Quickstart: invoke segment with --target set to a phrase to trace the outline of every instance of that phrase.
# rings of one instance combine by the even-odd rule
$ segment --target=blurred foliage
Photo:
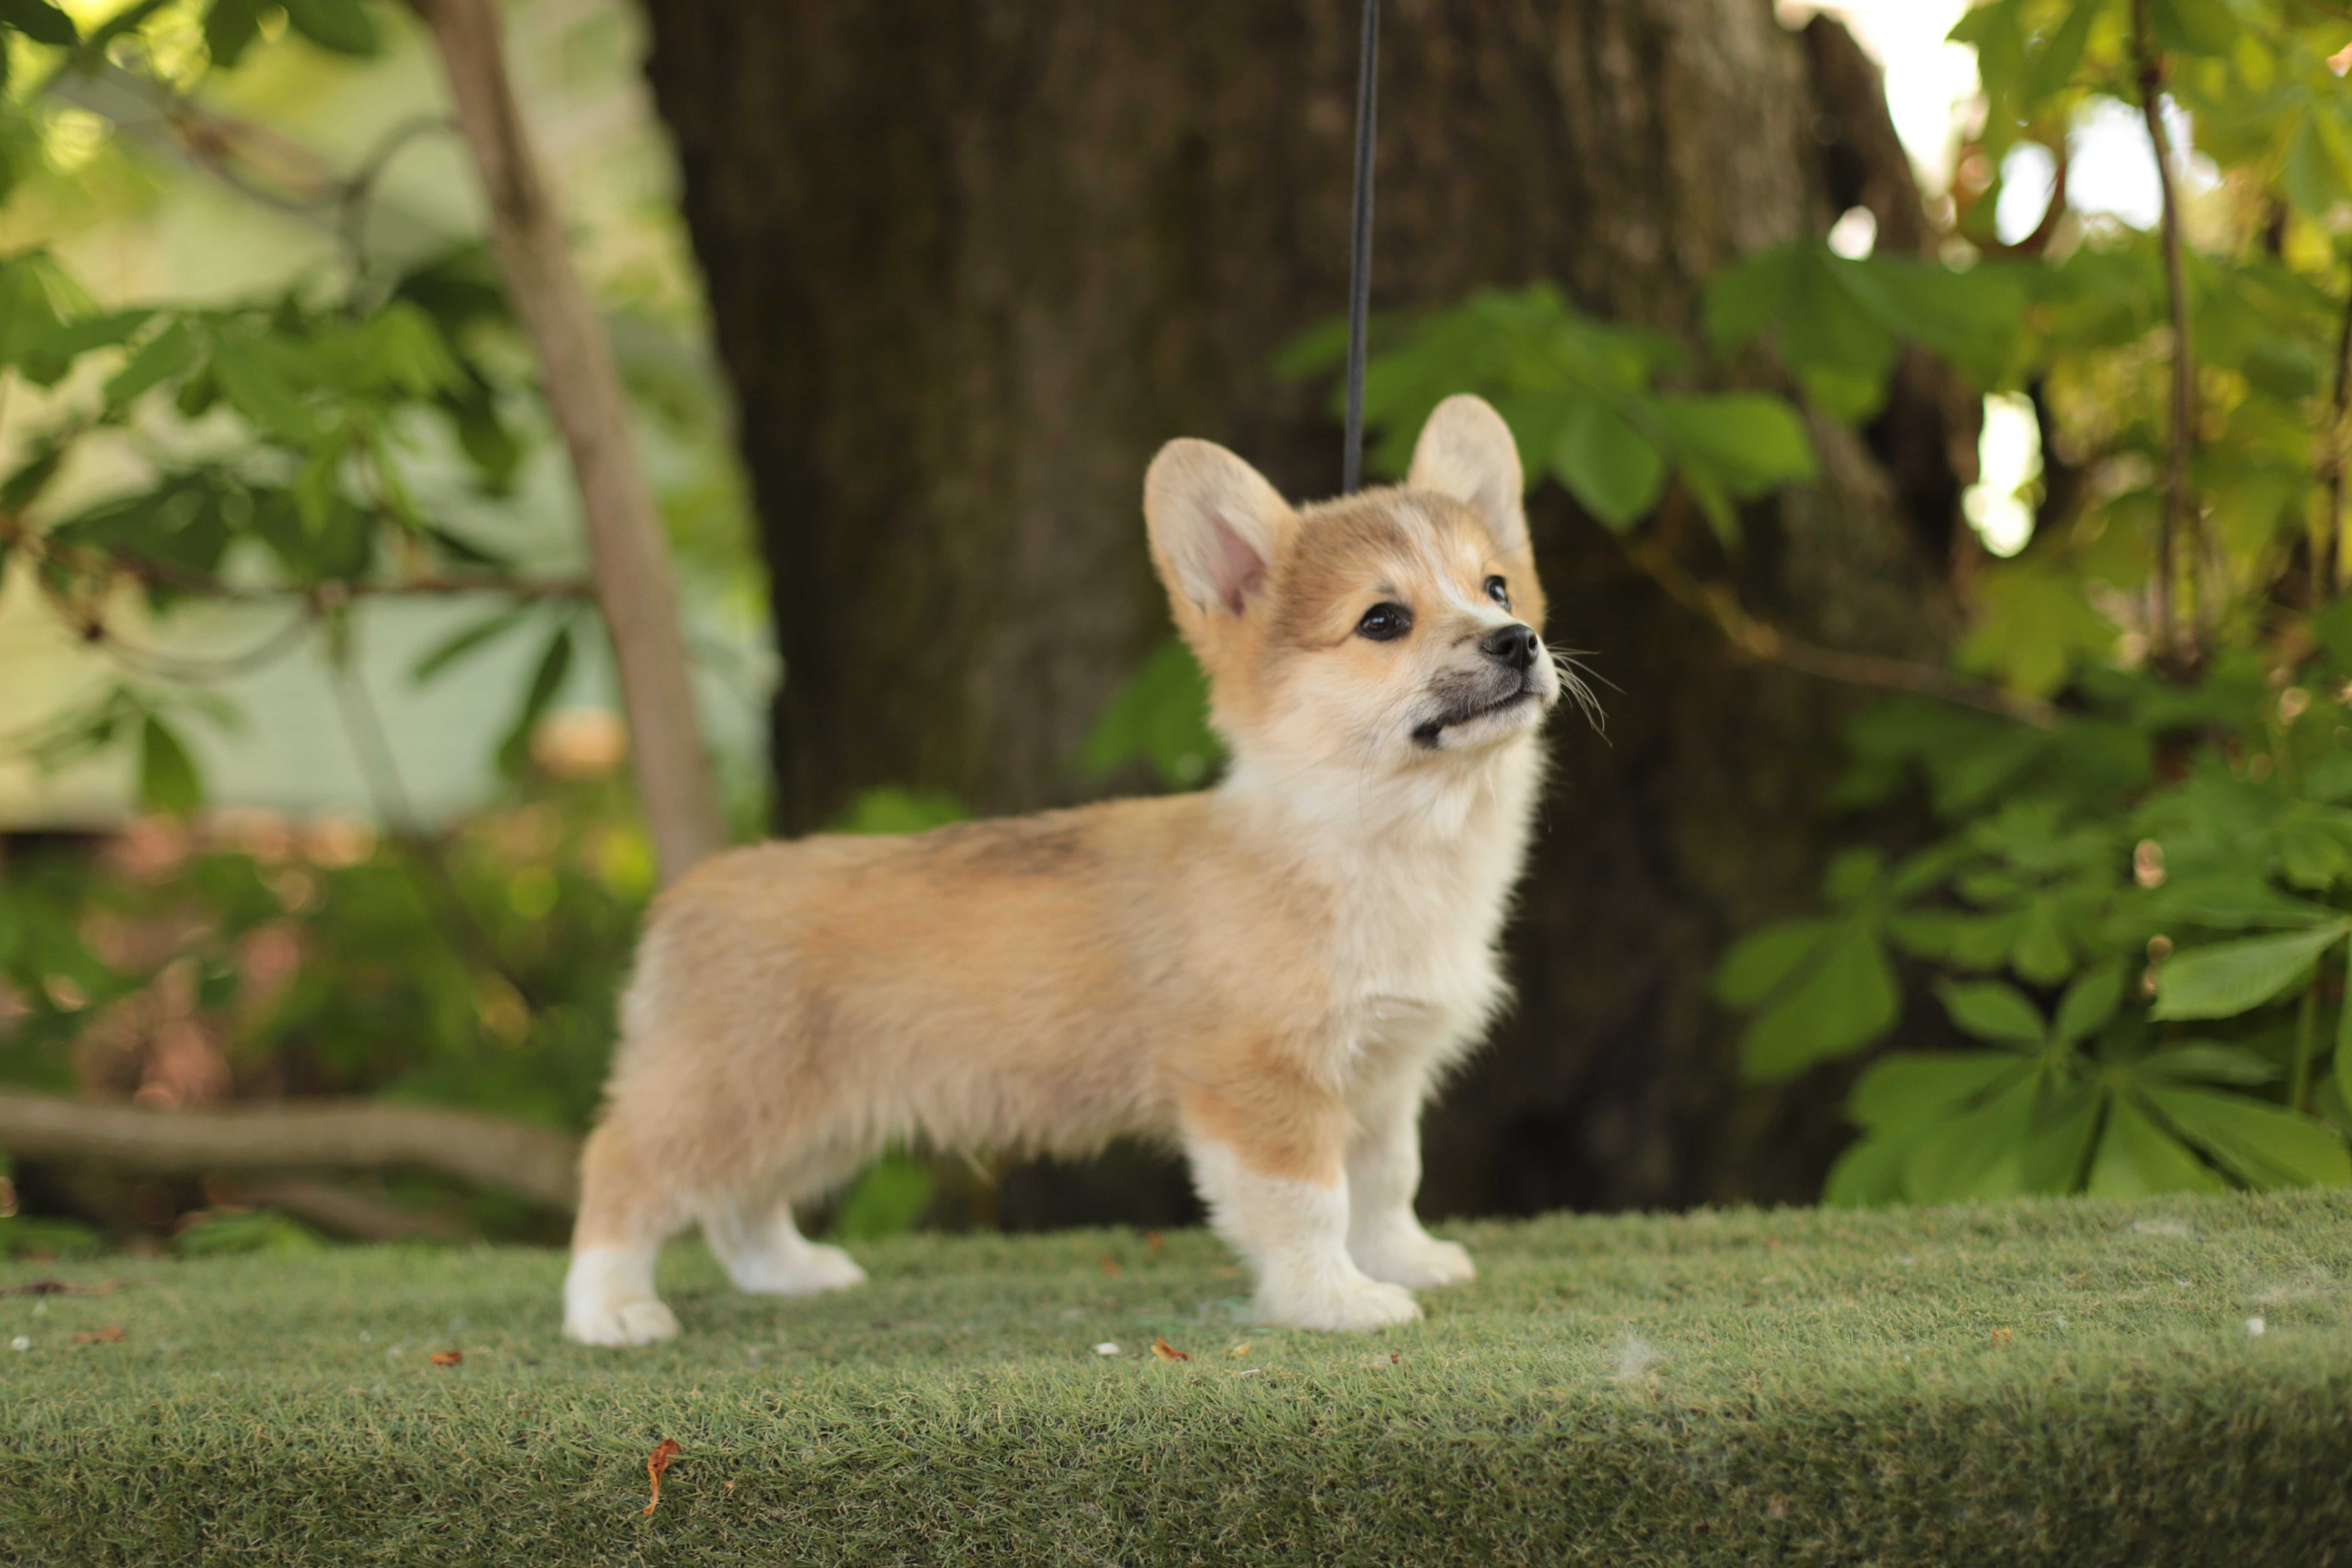
[[[2068,718],[2048,731],[1965,721],[1920,702],[1887,704],[1855,721],[1846,804],[1868,806],[1921,783],[1949,836],[1891,865],[1874,850],[1849,850],[1829,868],[1822,914],[1766,925],[1737,943],[1716,975],[1717,1000],[1753,1016],[1739,1043],[1744,1067],[1756,1079],[1777,1079],[1886,1040],[1906,1020],[1899,960],[1909,960],[1972,1049],[1883,1056],[1856,1084],[1848,1110],[1866,1131],[1832,1174],[1832,1201],[1945,1200],[2025,1192],[2116,1193],[2352,1181],[2341,1130],[2352,1124],[2352,1010],[2341,1006],[2345,942],[2352,925],[2352,759],[2343,699],[2352,677],[2352,637],[2333,637],[2291,685],[2273,690],[2258,663],[2232,658],[2189,687],[2116,672],[2085,672]],[[2331,616],[2352,634],[2342,600]]]
[[[1822,411],[1857,420],[1876,410],[1899,343],[1921,343],[1987,389],[2037,392],[2046,452],[2080,479],[2067,505],[2045,489],[2028,547],[1978,574],[1959,665],[2060,705],[2045,728],[1905,699],[1862,715],[1839,807],[1855,811],[1923,795],[1945,836],[1894,864],[1857,848],[1830,867],[1821,914],[1764,925],[1737,943],[1716,975],[1718,1000],[1751,1016],[1739,1046],[1748,1073],[1774,1079],[1930,1026],[1906,997],[1927,990],[1971,1049],[1884,1055],[1861,1076],[1847,1108],[1864,1133],[1832,1173],[1832,1202],[1939,1201],[2023,1192],[2117,1193],[2352,1182],[2352,1014],[2343,982],[2352,921],[2352,601],[2342,597],[2352,102],[2330,61],[2344,28],[2314,7],[2252,0],[2155,3],[2144,39],[2125,0],[1993,0],[1969,12],[1953,36],[1977,47],[1990,104],[1956,237],[1990,253],[2001,158],[2029,140],[2063,157],[2069,126],[2099,98],[2137,101],[2144,72],[2165,81],[2221,176],[2179,263],[2191,338],[2174,342],[2161,241],[2114,224],[2043,225],[2055,247],[2001,259],[1956,244],[1945,262],[1850,260],[1804,249],[1752,258],[1716,282],[1708,327],[1727,348],[1762,340]],[[2161,542],[2173,365],[2194,354],[2189,536],[2168,560]],[[2158,578],[2168,569],[2180,623],[2161,625]]]
[[[1680,542],[1672,519],[1695,511],[1721,567],[1819,470],[1818,437],[1877,417],[1906,352],[1933,353],[1986,394],[2031,394],[2049,464],[2028,545],[1963,574],[1969,628],[1954,658],[2024,718],[1899,698],[1859,716],[1837,811],[1935,820],[1936,841],[1902,858],[1855,847],[1831,865],[1817,911],[1748,932],[1717,974],[1752,1076],[1778,1079],[1946,1025],[1975,1047],[1881,1056],[1847,1102],[1862,1132],[1829,1189],[1844,1203],[2352,1180],[2342,1135],[2351,1124],[2352,615],[2342,597],[2347,275],[2352,275],[2352,98],[2329,63],[2342,19],[2303,0],[2150,0],[2144,39],[2128,0],[1991,0],[1966,13],[1954,37],[1978,50],[1987,99],[1936,255],[1847,257],[1810,242],[1748,255],[1710,280],[1694,342],[1588,317],[1548,283],[1377,321],[1366,397],[1377,466],[1399,473],[1426,412],[1455,391],[1484,392],[1512,424],[1533,483],[1557,482],[1646,570]],[[576,1129],[592,1114],[611,1041],[613,992],[652,873],[619,784],[552,767],[533,750],[594,619],[576,584],[526,581],[495,551],[443,525],[415,500],[418,467],[452,458],[483,495],[514,486],[537,408],[493,268],[470,245],[388,274],[354,245],[340,263],[249,301],[100,305],[44,249],[0,257],[0,372],[49,394],[46,421],[0,484],[0,569],[29,574],[53,611],[124,671],[89,703],[9,743],[47,763],[125,749],[149,810],[184,818],[205,792],[186,727],[236,722],[204,689],[220,674],[311,637],[348,664],[353,604],[377,592],[493,591],[506,598],[415,660],[417,681],[460,677],[482,650],[522,640],[534,650],[493,747],[510,803],[455,832],[320,847],[295,830],[147,825],[103,877],[80,846],[19,852],[0,881],[0,1080],[45,1088],[175,1092],[101,1023],[171,994],[210,1032],[229,1095],[383,1094],[459,1104]],[[127,71],[175,113],[216,73],[273,48],[373,51],[393,14],[358,0],[135,2],[88,29],[46,0],[0,5],[0,199],[58,157],[50,86],[76,72]],[[2013,150],[2038,143],[2062,161],[2072,127],[2102,102],[2137,103],[2144,68],[2163,79],[2222,178],[2184,216],[2195,239],[2174,275],[2157,235],[2060,210],[2027,241],[2003,243],[1993,224]],[[1143,769],[1168,788],[1201,784],[1222,759],[1198,666],[1172,638],[1142,661],[1072,762],[1093,782]],[[241,658],[200,664],[142,649],[122,623],[220,598],[277,607],[283,628]],[[859,1238],[913,1224],[935,1193],[929,1167],[897,1154],[871,1168],[838,1205],[834,1233]],[[2195,360],[2191,537],[2164,556],[2169,374],[2179,353]],[[300,1247],[310,1233],[284,1217],[208,1203],[174,1240],[184,1249]],[[966,815],[952,798],[881,788],[854,802],[843,831],[915,832]],[[60,472],[102,447],[137,478],[94,504],[54,505]],[[654,366],[631,390],[687,425],[720,426],[700,384]],[[405,1198],[457,1203],[488,1234],[534,1234],[513,1205],[425,1183]],[[0,1215],[0,1250],[89,1246],[86,1229]],[[1309,333],[1282,357],[1288,374],[1328,373],[1345,346],[1338,327]],[[2168,293],[2177,281],[2195,331],[2173,343]],[[363,213],[372,175],[359,170],[338,197]],[[2163,572],[2179,624],[2152,620]]]
[[[1754,507],[1817,468],[1808,418],[1859,425],[1878,416],[1905,349],[1931,353],[1987,394],[2032,393],[2047,458],[2075,482],[2039,489],[2033,537],[2016,559],[1978,562],[1961,584],[1971,616],[1955,671],[1999,682],[1972,707],[1906,698],[1884,701],[1853,726],[1853,768],[1835,809],[1895,811],[1923,787],[1948,836],[1895,864],[1858,848],[1831,865],[1819,914],[1766,924],[1736,944],[1716,977],[1718,1001],[1752,1016],[1740,1043],[1745,1069],[1768,1080],[1876,1047],[1922,1015],[1906,997],[1932,992],[1953,1027],[1989,1049],[1886,1056],[1862,1077],[1847,1110],[1864,1132],[1832,1177],[1833,1202],[1933,1201],[2017,1192],[2119,1192],[2352,1181],[2352,1008],[2343,999],[2352,872],[2352,602],[2342,598],[2352,220],[2352,100],[2329,58],[2344,42],[2342,19],[2295,0],[2154,0],[2141,37],[2128,0],[1989,0],[1964,16],[1953,37],[1978,49],[1989,117],[1959,161],[1951,226],[1936,256],[1843,256],[1814,241],[1748,255],[1708,281],[1702,317],[1715,367],[1659,335],[1586,319],[1545,284],[1376,324],[1364,397],[1378,465],[1401,472],[1420,422],[1444,395],[1482,391],[1514,427],[1532,483],[1553,479],[1666,584],[1664,516],[1686,499],[1736,552]],[[2021,142],[2041,142],[2063,169],[2071,127],[2103,99],[2138,107],[2144,72],[2186,110],[2222,182],[2184,222],[2204,237],[2170,268],[2159,236],[2060,209],[2018,245],[1993,232],[2004,159]],[[2194,356],[2185,538],[2162,543],[2175,354]],[[1305,337],[1284,359],[1294,374],[1332,369],[1345,346],[1338,326]],[[2168,291],[2177,281],[2193,329],[2174,343]],[[1675,391],[1700,377],[1762,388],[1712,395]],[[1677,597],[1736,605],[1721,583]]]
[[[223,1023],[222,1052],[236,1086],[281,1093],[373,1094],[479,1108],[548,1125],[583,1130],[598,1099],[612,1024],[613,982],[654,880],[650,850],[625,810],[619,784],[601,781],[539,789],[528,804],[478,818],[436,842],[381,838],[354,823],[297,826],[261,814],[226,816],[188,831],[152,822],[98,867],[81,843],[20,848],[0,883],[0,970],[16,1014],[0,1036],[0,1083],[63,1089],[74,1082],[74,1053],[105,1009],[149,990],[167,967],[194,964],[196,1014]]]
[[[521,805],[480,816],[436,840],[383,839],[355,822],[294,823],[262,814],[222,814],[191,828],[154,820],[102,851],[81,840],[18,847],[0,869],[0,1084],[59,1092],[100,1090],[181,1103],[165,1042],[173,1027],[194,1026],[218,1064],[211,1097],[375,1096],[457,1106],[583,1131],[598,1101],[614,1029],[615,988],[653,883],[653,858],[616,780],[552,781],[539,773]],[[499,1194],[468,1193],[419,1176],[393,1194],[406,1205],[440,1205],[485,1235],[546,1237],[547,1219]],[[0,1249],[27,1245],[29,1217],[0,1218]],[[174,1245],[218,1249],[246,1232],[184,1235]]]
[[[1402,476],[1422,423],[1444,398],[1468,388],[1485,393],[1514,430],[1530,481],[1554,477],[1599,521],[1621,533],[1654,511],[1673,478],[1727,541],[1737,530],[1733,506],[1813,476],[1816,459],[1796,409],[1784,398],[1759,393],[1689,394],[1661,390],[1662,381],[1690,368],[1681,344],[1656,332],[1594,321],[1575,310],[1554,286],[1537,284],[1517,291],[1487,291],[1450,310],[1381,321],[1365,383],[1365,419],[1381,434],[1369,454],[1373,466]],[[1345,361],[1344,326],[1307,335],[1276,361],[1276,370],[1297,376],[1327,372]]]

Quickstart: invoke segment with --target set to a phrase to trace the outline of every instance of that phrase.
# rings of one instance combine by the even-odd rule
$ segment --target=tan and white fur
[[[1484,401],[1457,395],[1432,414],[1404,483],[1295,510],[1242,458],[1205,441],[1173,441],[1150,465],[1143,497],[1151,551],[1180,629],[1211,679],[1213,719],[1233,758],[1215,789],[882,837],[824,837],[734,850],[702,865],[658,900],[640,948],[605,1111],[585,1151],[563,1331],[590,1344],[639,1344],[677,1331],[653,1283],[664,1238],[695,1221],[739,1288],[784,1295],[845,1288],[865,1277],[845,1251],[804,1239],[792,1212],[895,1142],[970,1153],[1087,1152],[1122,1133],[1171,1140],[1183,1148],[1215,1227],[1255,1270],[1259,1312],[1276,1324],[1363,1331],[1418,1316],[1413,1291],[1473,1278],[1465,1248],[1430,1237],[1415,1216],[1421,1110],[1435,1082],[1475,1045],[1503,994],[1496,942],[1523,858],[1543,770],[1538,732],[1563,682],[1538,637],[1545,610],[1527,534],[1520,462],[1507,426]]]

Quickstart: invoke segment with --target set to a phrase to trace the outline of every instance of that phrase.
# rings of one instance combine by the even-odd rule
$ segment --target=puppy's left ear
[[[1477,395],[1464,394],[1447,398],[1433,411],[1419,436],[1404,488],[1438,493],[1467,505],[1481,515],[1506,552],[1517,552],[1528,547],[1528,533],[1524,507],[1524,476],[1519,456],[1508,426],[1492,406]]]

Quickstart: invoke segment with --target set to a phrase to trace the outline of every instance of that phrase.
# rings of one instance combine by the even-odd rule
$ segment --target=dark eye
[[[1487,578],[1484,585],[1487,597],[1507,611],[1511,608],[1511,598],[1507,582],[1501,575],[1494,575]]]
[[[1392,603],[1384,603],[1369,609],[1360,619],[1356,629],[1359,635],[1375,641],[1388,641],[1401,637],[1410,631],[1412,622],[1412,614],[1405,606]]]

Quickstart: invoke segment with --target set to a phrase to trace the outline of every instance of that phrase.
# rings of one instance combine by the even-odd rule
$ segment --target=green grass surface
[[[647,1352],[591,1352],[556,1339],[559,1258],[540,1252],[360,1249],[297,1257],[0,1267],[0,1283],[121,1281],[112,1293],[0,1297],[0,1562],[52,1563],[2326,1563],[2352,1558],[2352,1194],[2113,1203],[2071,1200],[1932,1212],[1721,1214],[1459,1226],[1485,1271],[1475,1286],[1428,1296],[1425,1322],[1366,1340],[1263,1331],[1240,1322],[1242,1283],[1207,1237],[1077,1233],[1041,1238],[906,1239],[861,1248],[875,1282],[816,1302],[736,1296],[698,1247],[677,1248],[662,1276],[687,1332]],[[682,1445],[656,1515],[643,1518],[646,1455],[664,1436]],[[1155,1334],[1192,1353],[1188,1363],[1152,1359]]]

